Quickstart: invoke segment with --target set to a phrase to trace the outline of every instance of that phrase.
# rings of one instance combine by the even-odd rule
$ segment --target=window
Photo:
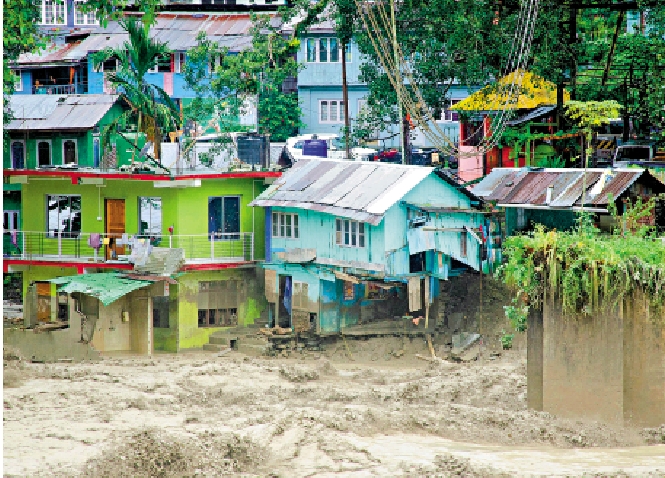
[[[460,233],[460,256],[463,257],[467,257],[467,231],[465,230]]]
[[[158,328],[169,328],[169,296],[157,296],[153,298],[153,327]]]
[[[101,72],[107,73],[108,72],[113,72],[117,71],[119,66],[119,62],[117,58],[111,58],[106,60],[100,65],[94,68],[94,71],[98,73]]]
[[[77,139],[69,139],[63,141],[63,164],[77,164]]]
[[[12,74],[15,75],[14,88],[15,91],[20,92],[18,91],[23,91],[23,87],[22,76],[21,71],[18,71],[12,70]]]
[[[525,228],[526,226],[526,220],[525,209],[523,208],[516,208],[516,229],[520,230]]]
[[[211,74],[214,73],[217,68],[221,66],[223,60],[223,56],[220,54],[215,54],[211,55],[210,60],[208,64],[208,69]]]
[[[198,327],[229,326],[236,326],[238,322],[237,310],[238,290],[243,285],[233,280],[228,280],[224,281],[199,281],[198,304]]]
[[[345,246],[356,247],[365,247],[365,224],[362,222],[345,219],[338,219],[336,221],[336,244]]]
[[[75,0],[74,5],[74,9],[75,13],[74,17],[75,25],[96,25],[98,24],[94,10],[86,12],[83,11],[83,6],[86,2],[86,0]]]
[[[176,52],[174,55],[174,72],[177,73],[183,73],[184,68],[185,64],[185,53],[183,52]]]
[[[155,60],[154,66],[147,71],[150,73],[171,73],[171,55],[165,55],[165,56],[157,58]]]
[[[19,211],[14,211],[8,210],[3,212],[3,228],[5,232],[18,230],[18,223]]]
[[[214,240],[235,240],[239,239],[240,225],[240,215],[239,211],[240,205],[240,196],[226,196],[224,197],[209,197],[208,209],[209,227],[209,238],[214,238]]]
[[[25,169],[25,142],[21,140],[12,140],[10,149],[11,153],[11,167],[15,169]]]
[[[47,237],[56,238],[60,235],[63,238],[73,238],[78,237],[81,231],[81,195],[72,195],[68,196],[62,195],[49,195],[47,198]]]
[[[64,25],[66,20],[66,2],[62,0],[42,0],[42,24],[47,25]]]
[[[143,236],[154,237],[161,236],[162,232],[162,203],[160,197],[139,197],[139,235]]]
[[[51,165],[51,140],[37,140],[37,166],[40,167],[47,166]]]
[[[339,41],[337,38],[332,38],[326,37],[324,38],[308,38],[306,44],[306,61],[309,63],[337,63],[341,61],[341,49]],[[351,54],[350,43],[346,48],[346,59],[347,63],[351,62]]]
[[[451,100],[445,107],[442,112],[441,121],[459,121],[459,112],[449,109],[461,100]]]
[[[272,215],[272,237],[295,238],[299,238],[299,220],[297,214],[292,214],[273,212]]]
[[[320,100],[319,105],[319,115],[320,123],[343,123],[344,120],[343,115],[344,106],[344,102],[340,100]]]
[[[100,139],[98,136],[94,136],[96,137],[93,137],[93,167],[97,169],[100,165],[101,155],[101,148]]]

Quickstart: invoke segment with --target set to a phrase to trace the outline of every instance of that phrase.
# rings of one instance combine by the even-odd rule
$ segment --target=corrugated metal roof
[[[589,187],[585,196],[584,205],[606,205],[609,201],[609,195],[611,194],[615,200],[633,184],[645,171],[641,170],[630,171],[606,172],[604,177],[599,180],[605,183],[599,184],[600,188],[600,192],[596,194],[597,191],[593,188]],[[581,198],[576,203],[577,206],[582,204]]]
[[[86,274],[56,278],[48,281],[63,286],[59,290],[66,293],[78,292],[95,297],[107,306],[122,297],[133,291],[151,284],[151,281],[128,278],[116,273],[98,273],[94,274]]]
[[[117,100],[117,95],[98,94],[92,95],[13,95],[10,99],[10,106],[15,119],[3,127],[7,130],[42,130],[75,129],[88,129],[94,127],[104,116]]]
[[[375,225],[380,223],[386,211],[412,189],[429,175],[433,173],[433,169],[417,166],[409,166],[380,163],[354,162],[326,160],[300,160],[267,190],[257,197],[250,205],[268,207],[276,206],[289,207],[318,211],[365,222]]]
[[[75,43],[58,45],[52,45],[43,50],[38,52],[24,53],[19,56],[17,63],[19,66],[23,66],[35,64],[62,63],[76,61],[76,58],[73,59],[68,57],[70,51],[78,46],[80,42]]]
[[[489,175],[486,176],[478,183],[469,188],[474,194],[482,198],[485,198],[491,194],[501,183],[506,176],[512,174],[517,170],[506,168],[494,168]]]
[[[200,32],[205,32],[209,40],[236,52],[249,48],[252,42],[251,29],[253,25],[249,14],[212,13],[198,14],[184,14],[162,13],[157,16],[157,22],[150,30],[151,37],[161,42],[166,43],[171,50],[178,51],[186,51],[197,45],[197,37]],[[110,22],[106,27],[97,29],[77,46],[71,48],[63,58],[67,60],[77,60],[87,56],[88,52],[120,47],[129,37],[117,22]],[[274,14],[270,22],[275,25],[279,25],[280,21]]]
[[[505,168],[496,168],[475,187],[474,192],[488,200],[496,201],[504,205],[519,205],[548,206],[554,208],[562,208],[582,205],[582,190],[586,187],[584,205],[603,206],[608,205],[610,193],[616,199],[646,172],[642,169],[621,170],[615,169],[577,169],[549,169],[537,170]],[[551,202],[546,204],[547,188],[552,187]]]
[[[532,111],[526,114],[511,121],[506,122],[506,125],[511,126],[516,126],[538,118],[546,115],[556,109],[556,105],[552,106],[545,106],[539,107]]]

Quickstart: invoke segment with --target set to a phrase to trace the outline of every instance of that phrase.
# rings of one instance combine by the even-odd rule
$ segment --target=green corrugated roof
[[[104,305],[108,305],[127,294],[135,290],[151,284],[152,282],[148,281],[128,278],[116,273],[99,273],[95,274],[86,274],[74,276],[68,276],[56,278],[49,281],[58,285],[65,285],[58,290],[67,293],[77,292],[93,296],[100,300]]]

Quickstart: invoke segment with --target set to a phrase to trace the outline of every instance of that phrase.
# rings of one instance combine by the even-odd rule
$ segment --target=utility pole
[[[346,156],[347,160],[351,159],[350,149],[351,151],[350,138],[350,126],[348,94],[348,89],[346,65],[346,51],[347,43],[343,40],[341,43],[342,78],[342,86],[344,109],[344,119],[345,123],[344,130],[344,136]]]
[[[401,96],[402,79],[397,48],[397,35],[395,13],[395,0],[391,0],[391,19],[393,39],[394,60],[396,69],[396,82],[398,86],[396,90],[399,121],[398,125],[400,136],[400,146],[402,149],[402,164],[407,164],[407,154],[404,141],[404,123]]]

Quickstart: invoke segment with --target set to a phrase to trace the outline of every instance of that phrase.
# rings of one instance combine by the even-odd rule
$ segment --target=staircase
[[[269,354],[273,349],[272,344],[266,337],[260,334],[258,325],[253,324],[246,327],[235,327],[215,332],[209,336],[209,343],[203,345],[203,350],[219,353],[227,349],[231,349],[250,356],[264,356]]]

